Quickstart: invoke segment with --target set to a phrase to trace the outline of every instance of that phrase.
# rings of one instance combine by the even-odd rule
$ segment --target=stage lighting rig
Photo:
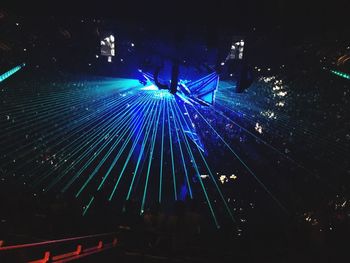
[[[213,105],[215,101],[215,94],[218,88],[219,80],[219,75],[215,72],[211,73],[206,76],[195,81],[185,81],[181,79],[175,82],[171,81],[172,84],[167,85],[166,82],[159,79],[157,74],[152,75],[139,69],[141,76],[139,80],[141,84],[146,85],[148,81],[155,85],[160,90],[166,89],[177,98],[186,103],[192,105],[201,105],[206,106]]]
[[[113,34],[111,34],[104,36],[101,40],[100,45],[101,43],[101,55],[103,56],[107,56],[108,58],[108,62],[112,62],[112,57],[115,56],[115,38]]]

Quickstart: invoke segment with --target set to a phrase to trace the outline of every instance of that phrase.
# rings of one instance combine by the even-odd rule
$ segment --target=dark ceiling
[[[320,26],[328,28],[346,27],[350,5],[348,0],[322,1],[299,1],[277,0],[264,1],[252,0],[239,1],[231,0],[218,0],[212,1],[204,0],[200,1],[196,0],[192,1],[179,0],[173,1],[160,0],[138,1],[129,0],[125,1],[102,1],[40,1],[35,4],[31,1],[12,1],[7,5],[3,5],[8,11],[24,16],[52,16],[93,17],[98,18],[119,20],[129,22],[142,23],[158,25],[209,25],[213,27],[226,27],[249,28],[253,26],[267,27],[276,26],[298,27],[301,30],[311,30]]]

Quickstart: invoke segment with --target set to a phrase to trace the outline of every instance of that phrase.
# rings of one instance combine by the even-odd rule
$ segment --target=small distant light
[[[89,63],[88,66],[91,66],[93,64]]]
[[[223,62],[221,62],[221,66],[224,66],[226,64]]]
[[[96,58],[100,58],[99,57],[96,53]]]
[[[287,94],[286,90],[285,92],[281,91],[277,93],[277,96],[283,97],[287,95]]]
[[[23,50],[25,53],[27,51],[25,47]]]
[[[135,46],[134,43],[131,43],[131,46],[134,47]]]
[[[255,126],[255,130],[259,133],[262,134],[263,130],[262,132],[262,126],[257,122]]]
[[[121,57],[120,61],[123,62],[124,61]]]
[[[19,23],[16,23],[16,26],[19,26]]]
[[[256,70],[259,72],[262,70],[259,68]]]
[[[112,57],[110,55],[108,58],[108,62],[111,63],[112,61]]]
[[[219,178],[220,182],[223,184],[226,182],[228,182],[228,179],[226,175],[221,175]]]
[[[234,75],[231,73],[230,76],[231,77]]]
[[[237,179],[237,176],[233,174],[230,176],[230,179],[235,179],[233,180]]]
[[[269,68],[266,70],[270,71],[272,69]]]

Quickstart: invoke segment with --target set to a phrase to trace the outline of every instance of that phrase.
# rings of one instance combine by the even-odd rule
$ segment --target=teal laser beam
[[[112,164],[106,174],[103,180],[100,184],[98,188],[99,191],[110,173],[113,167],[114,167],[118,160],[120,156],[115,156],[117,157],[113,160]],[[147,108],[145,108],[147,113],[149,111],[150,111],[154,108],[155,104],[154,101],[152,104],[148,104]],[[147,124],[148,126],[149,115],[147,115],[147,118],[145,115],[145,121],[143,122],[141,130],[143,130],[145,126],[143,125]],[[110,196],[109,200],[111,201],[115,191],[116,187],[117,186],[115,186]]]
[[[16,73],[18,71],[25,66],[24,62],[23,64],[17,66],[4,73],[0,75],[0,82],[1,82],[8,78],[12,75]]]
[[[126,200],[128,200],[130,199],[135,180],[139,167],[144,151],[151,128],[151,125],[154,120],[155,116],[155,114],[153,114],[151,121],[148,122],[147,127],[145,134],[140,150],[138,159],[134,170],[133,175],[129,188]],[[151,111],[149,111],[148,114],[151,114]],[[157,109],[156,107],[155,109]]]
[[[159,193],[158,200],[160,204],[162,200],[162,187],[163,171],[163,167],[164,149],[164,137],[165,111],[166,104],[164,99],[162,100],[163,108],[162,113],[163,111],[162,120],[162,125],[161,142],[161,148],[160,155],[161,153],[160,164],[159,181]]]
[[[141,120],[140,124],[141,128],[140,128],[127,157],[125,161],[122,169],[120,173],[110,196],[110,201],[113,196],[117,188],[126,168],[127,164],[128,164],[133,152],[137,145],[137,143],[147,122],[148,118],[144,117]],[[104,183],[120,156],[119,153],[108,170],[102,181],[96,190],[100,190]],[[153,103],[148,103],[146,107],[140,111],[145,110],[147,111],[151,108]],[[125,141],[127,144],[135,133],[137,129],[136,129],[131,133],[130,134],[130,138]],[[123,150],[125,149],[126,145],[125,143],[125,146]]]
[[[182,129],[182,126],[178,127],[173,108],[172,104],[170,108],[172,113],[175,130],[176,135],[179,147],[181,157],[183,168],[185,175],[186,182],[189,193],[191,199],[193,199],[193,196],[191,186],[189,180],[188,172],[187,171],[186,164],[183,151],[182,149],[181,142],[179,135],[178,130]],[[177,105],[176,103],[173,104]]]
[[[200,178],[200,173],[190,145],[186,136],[183,131],[183,136],[185,143],[185,144],[187,147],[188,153],[189,155],[196,173],[196,175],[200,183],[203,193],[208,204],[208,206],[214,221],[217,228],[220,228],[220,225],[219,225],[210,199],[204,185],[201,176]]]
[[[225,198],[210,168],[201,150],[197,144],[195,144],[200,155],[212,180],[223,202],[225,207],[231,218],[234,223],[235,223],[235,219],[233,214],[227,203]],[[184,117],[181,113],[181,111],[178,105],[176,103],[175,106],[175,112],[178,116],[178,120],[180,121],[180,117],[181,117],[186,125],[187,127],[188,125],[186,121],[185,121]],[[183,136],[187,136],[184,134],[183,132]],[[189,129],[189,127],[186,128]]]
[[[174,197],[176,201],[178,199],[177,195],[176,178],[175,171],[174,158],[173,147],[172,138],[171,127],[170,116],[170,112],[169,107],[170,109],[170,104],[168,100],[167,103],[167,111],[168,123],[169,141],[170,149],[172,169],[173,186],[174,188]]]
[[[159,107],[158,112],[158,116],[156,122],[154,122],[153,131],[151,142],[152,143],[149,155],[149,158],[147,170],[146,179],[144,188],[142,201],[141,206],[141,213],[142,213],[144,209],[147,191],[148,184],[150,172],[153,156],[156,138],[157,130],[162,109],[163,108]]]

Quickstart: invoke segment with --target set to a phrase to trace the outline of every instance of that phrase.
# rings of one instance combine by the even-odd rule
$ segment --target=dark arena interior
[[[86,3],[67,3],[51,1],[36,5],[27,3],[0,6],[0,262],[277,262],[349,262],[350,176],[350,52],[349,1],[218,1],[138,1]]]

